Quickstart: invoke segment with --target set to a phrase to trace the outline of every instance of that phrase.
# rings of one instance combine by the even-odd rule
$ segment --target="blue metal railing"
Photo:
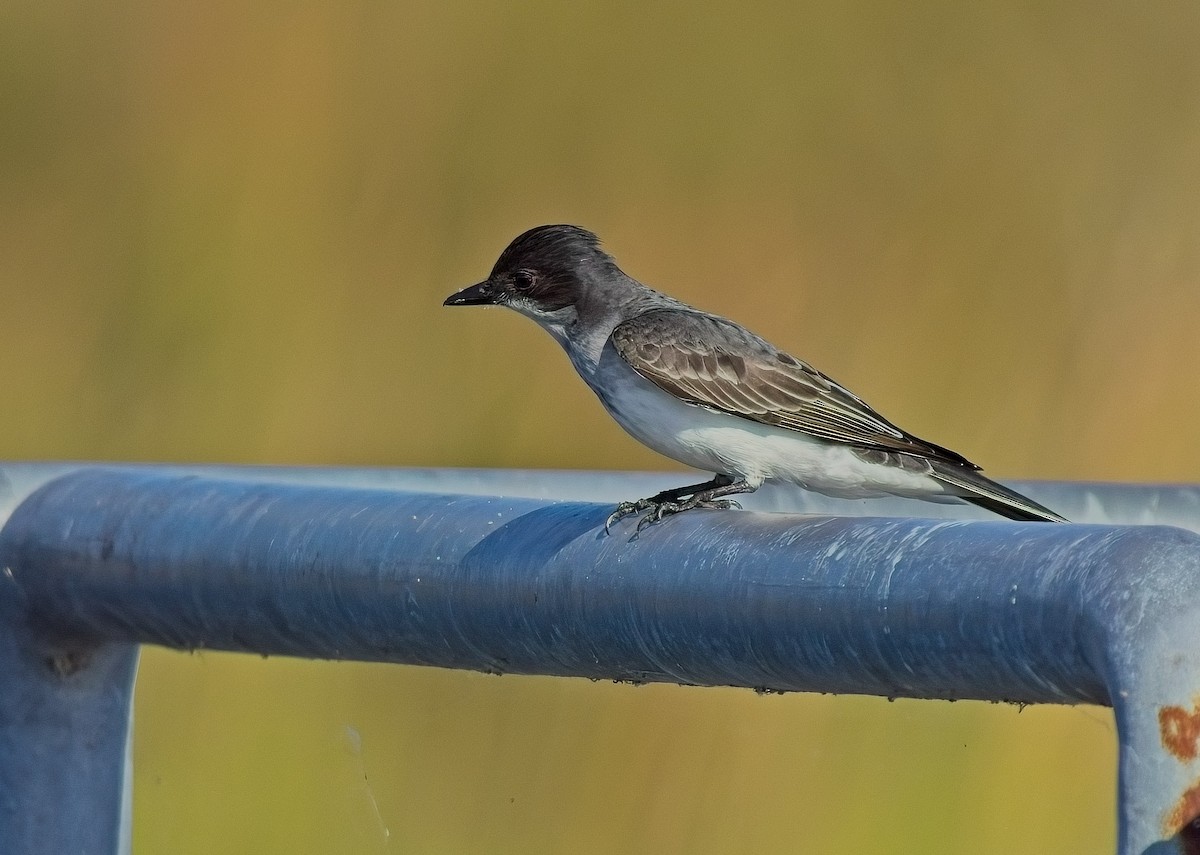
[[[1069,516],[1105,524],[1016,524],[1004,521],[716,512],[682,515],[631,539],[632,525],[602,534],[611,500],[660,489],[662,477],[599,474],[145,467],[11,466],[0,470],[9,490],[0,499],[1,661],[9,679],[0,697],[0,852],[123,852],[128,845],[128,720],[137,644],[383,661],[505,672],[915,697],[1114,705],[1120,740],[1119,849],[1121,854],[1190,851],[1193,821],[1200,812],[1200,713],[1192,704],[1200,688],[1200,615],[1190,601],[1200,575],[1200,535],[1153,521],[1200,527],[1200,489],[1047,484],[1021,487]],[[763,492],[760,508],[953,514],[958,510],[903,502],[835,503],[795,491]],[[557,501],[571,495],[605,502]]]

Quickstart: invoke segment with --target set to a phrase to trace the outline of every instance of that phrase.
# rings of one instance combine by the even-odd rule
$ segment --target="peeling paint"
[[[1200,752],[1200,701],[1196,701],[1190,712],[1179,706],[1166,706],[1159,709],[1158,717],[1161,740],[1164,747],[1177,759],[1183,762],[1195,760]]]

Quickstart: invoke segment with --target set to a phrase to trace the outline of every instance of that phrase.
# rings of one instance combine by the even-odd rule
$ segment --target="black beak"
[[[490,281],[485,281],[461,290],[446,298],[443,305],[448,306],[473,305],[486,305],[495,303],[496,290]]]

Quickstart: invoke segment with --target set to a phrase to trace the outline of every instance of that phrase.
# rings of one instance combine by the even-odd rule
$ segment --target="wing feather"
[[[728,320],[696,311],[668,308],[648,311],[617,326],[611,338],[617,353],[641,376],[686,402],[762,423],[865,449],[904,453],[975,469],[979,468],[954,452],[918,438],[898,428],[837,382]]]

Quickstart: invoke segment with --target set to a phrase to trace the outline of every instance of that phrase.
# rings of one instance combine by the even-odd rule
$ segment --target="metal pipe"
[[[145,643],[327,658],[375,660],[491,671],[913,697],[1115,705],[1120,741],[1120,854],[1182,851],[1200,807],[1200,707],[1200,621],[1190,595],[1200,574],[1200,536],[1175,528],[696,512],[668,520],[633,539],[631,525],[603,535],[609,505],[383,490],[384,476],[219,471],[211,478],[178,468],[82,468],[45,483],[16,505],[0,535],[0,589],[30,626],[64,681],[89,668],[89,655]],[[20,752],[19,728],[6,716],[0,750]]]

